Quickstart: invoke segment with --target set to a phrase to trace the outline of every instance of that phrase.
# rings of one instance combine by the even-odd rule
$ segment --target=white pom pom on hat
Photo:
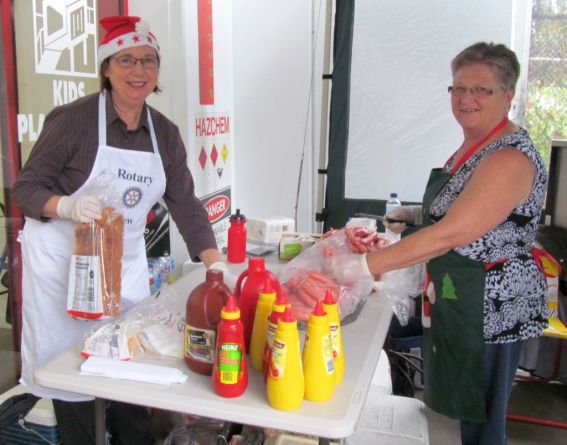
[[[106,32],[105,37],[100,41],[97,60],[99,65],[107,58],[120,51],[127,48],[139,46],[149,46],[156,50],[159,57],[160,53],[160,48],[156,38],[150,31],[149,24],[138,17],[132,16],[111,16],[100,19],[100,23],[102,27]]]

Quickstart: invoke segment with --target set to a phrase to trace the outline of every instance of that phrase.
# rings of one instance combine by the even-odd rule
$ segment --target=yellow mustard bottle
[[[272,348],[272,353],[267,383],[267,397],[270,405],[277,410],[292,411],[300,407],[303,401],[305,385],[301,357],[299,332],[297,326],[297,322],[288,306],[285,310],[282,318],[278,319],[278,325]]]
[[[303,349],[303,364],[305,383],[305,388],[304,399],[316,402],[323,402],[331,399],[335,388],[335,378],[333,352],[330,328],[327,314],[324,312],[321,300],[319,300],[309,317],[307,327]]]
[[[268,327],[268,319],[271,313],[273,304],[276,298],[276,293],[273,287],[272,280],[266,279],[263,289],[259,294],[259,296],[256,308],[254,321],[250,345],[250,361],[253,369],[257,371],[263,371],[264,354]]]
[[[276,298],[272,306],[272,311],[268,319],[268,324],[266,338],[263,361],[263,372],[264,382],[267,382],[268,373],[271,361],[272,347],[278,324],[278,320],[282,317],[286,307],[289,306],[285,292],[283,289],[280,293],[276,293]]]
[[[337,385],[341,383],[344,377],[345,361],[343,343],[341,330],[340,317],[338,306],[334,299],[331,291],[326,291],[323,301],[323,309],[327,314],[329,321],[333,351],[333,355],[335,368],[335,384]]]

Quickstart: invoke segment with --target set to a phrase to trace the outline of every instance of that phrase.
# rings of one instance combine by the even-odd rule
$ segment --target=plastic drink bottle
[[[303,349],[303,364],[305,380],[305,391],[304,398],[311,401],[320,402],[326,401],[331,399],[335,388],[335,378],[333,352],[331,336],[328,317],[323,308],[322,303],[319,299],[309,317],[307,327]]]
[[[331,291],[326,291],[323,303],[323,310],[327,313],[331,335],[333,354],[335,369],[335,384],[337,385],[341,383],[344,375],[345,361],[339,311],[338,306],[334,299]]]
[[[253,369],[261,372],[263,369],[263,364],[264,352],[266,341],[268,325],[268,319],[271,313],[273,304],[276,297],[276,293],[273,289],[271,279],[266,279],[263,290],[259,294],[253,326],[250,344],[250,362]]]
[[[391,211],[397,207],[399,207],[402,205],[398,197],[397,193],[392,193],[391,192],[390,197],[386,203],[386,213],[390,212]]]
[[[219,323],[222,307],[226,303],[230,290],[223,281],[223,271],[209,268],[206,272],[206,280],[193,289],[187,300],[186,307],[186,321],[184,333],[184,357],[186,362],[191,370],[201,374],[210,375],[213,367],[217,325]]]
[[[236,209],[236,214],[231,215],[229,219],[230,225],[228,232],[227,259],[229,263],[241,263],[245,261],[246,255],[246,243],[247,233],[245,224],[247,220],[244,215],[240,213],[240,209]]]
[[[241,319],[244,326],[245,343],[248,351],[250,348],[250,342],[255,315],[257,302],[260,294],[268,278],[272,282],[272,287],[278,295],[281,291],[280,284],[276,276],[265,267],[264,258],[252,257],[249,261],[248,269],[244,270],[240,275],[236,283],[234,294],[241,311]]]
[[[248,374],[246,358],[246,351],[244,343],[243,328],[240,318],[240,311],[236,304],[234,297],[230,295],[226,304],[221,311],[221,320],[218,326],[218,331],[212,377],[212,383],[215,393],[220,396],[227,397],[238,397],[246,390],[248,383]]]
[[[385,209],[385,213],[387,214],[396,208],[401,206],[402,205],[398,198],[398,197],[397,193],[391,193],[389,199],[386,203]],[[393,239],[394,240],[399,240],[402,236],[393,232],[389,229],[386,229],[387,234],[389,234]]]
[[[278,320],[282,317],[285,310],[289,305],[284,290],[280,294],[276,294],[276,299],[272,306],[272,311],[268,319],[268,324],[267,328],[263,359],[263,369],[264,381],[267,381],[268,373],[271,360],[272,348],[278,325]]]
[[[283,317],[278,320],[278,325],[272,349],[272,355],[267,383],[267,397],[270,404],[273,408],[286,411],[291,411],[300,407],[304,397],[304,378],[300,353],[300,342],[298,326],[289,306],[285,309]]]

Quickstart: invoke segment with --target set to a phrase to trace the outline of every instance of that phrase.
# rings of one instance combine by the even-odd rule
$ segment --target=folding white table
[[[79,393],[95,397],[97,410],[97,444],[104,444],[104,400],[113,400],[261,427],[267,427],[291,432],[319,436],[319,444],[328,444],[329,440],[347,437],[353,433],[361,412],[392,316],[392,308],[386,296],[379,293],[372,293],[355,321],[342,327],[346,366],[343,383],[336,388],[332,399],[324,403],[304,401],[300,408],[292,412],[286,412],[273,409],[268,403],[262,375],[249,368],[249,387],[242,396],[232,399],[219,397],[213,391],[210,378],[190,371],[182,359],[162,358],[157,361],[142,356],[139,361],[179,368],[189,376],[186,382],[169,386],[101,377],[79,375],[80,367],[84,360],[80,354],[78,346],[64,352],[37,370],[35,374],[38,383],[51,388]],[[191,272],[173,284],[181,292],[188,293],[200,280]]]

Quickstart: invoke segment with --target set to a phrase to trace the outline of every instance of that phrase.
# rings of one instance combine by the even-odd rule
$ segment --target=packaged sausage
[[[67,306],[67,312],[71,317],[85,319],[97,319],[119,315],[121,311],[121,278],[123,247],[124,223],[123,215],[111,207],[104,207],[101,219],[88,223],[79,223],[75,229],[75,250],[71,260],[69,279]]]

